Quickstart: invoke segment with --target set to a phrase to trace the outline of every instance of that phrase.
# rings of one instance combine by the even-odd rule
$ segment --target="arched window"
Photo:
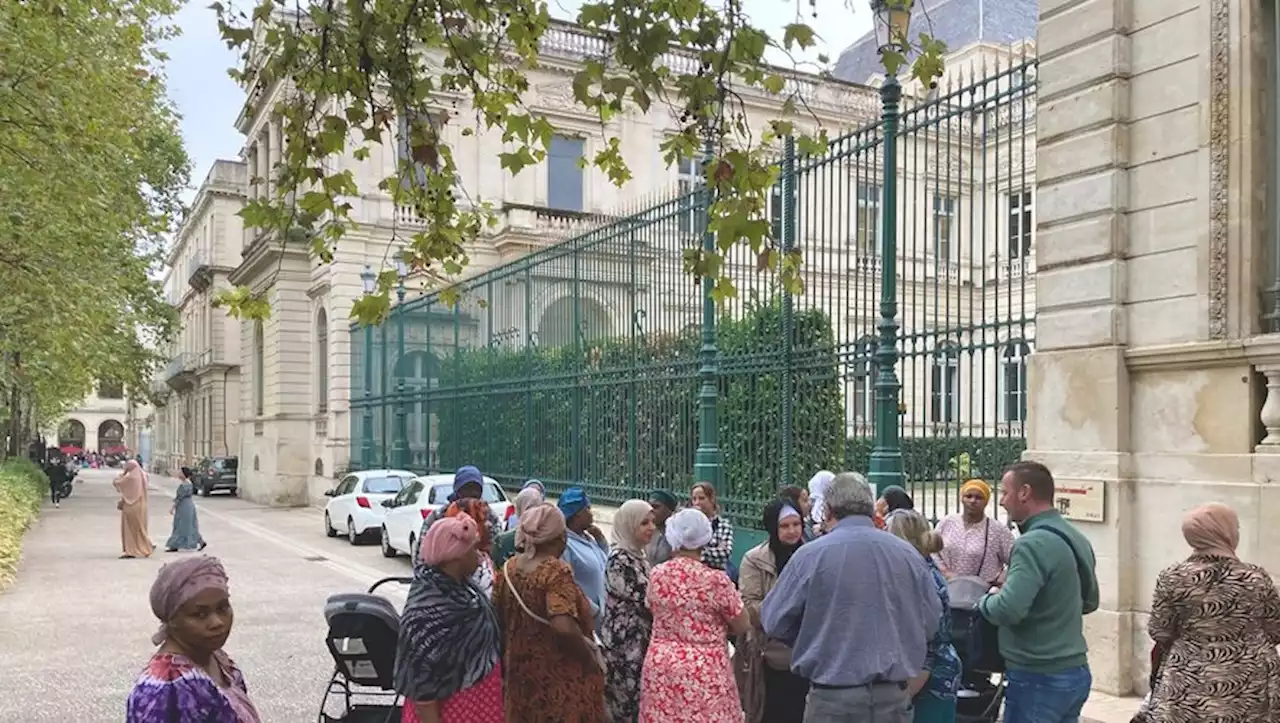
[[[852,392],[854,420],[858,422],[870,422],[874,417],[874,387],[877,370],[874,358],[877,346],[877,340],[869,335],[861,338],[855,343],[855,354],[852,377],[853,388]]]
[[[253,369],[254,385],[253,390],[255,415],[260,417],[264,415],[265,382],[264,343],[263,321],[255,321],[253,337]]]
[[[959,353],[955,345],[949,342],[944,342],[935,350],[931,374],[931,420],[936,423],[957,423],[959,416],[959,406],[960,398],[958,385],[959,373]]]
[[[1027,413],[1027,395],[1026,358],[1031,354],[1031,347],[1025,340],[1011,340],[1002,353],[1002,372],[1004,411],[1005,422],[1016,423],[1026,422]]]
[[[328,339],[327,314],[322,307],[316,314],[316,350],[317,362],[316,366],[317,380],[316,390],[317,398],[317,411],[322,414],[328,411],[329,386],[328,373]]]

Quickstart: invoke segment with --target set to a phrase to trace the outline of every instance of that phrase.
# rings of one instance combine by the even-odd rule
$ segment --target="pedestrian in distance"
[[[1004,585],[979,600],[978,612],[998,629],[999,650],[1007,664],[1007,687],[1004,723],[1076,723],[1090,692],[1092,680],[1083,630],[1083,616],[1098,609],[1099,597],[1094,552],[1087,538],[1061,516],[1054,503],[1055,485],[1051,470],[1038,462],[1022,461],[1010,466],[1001,480],[1001,503],[1022,533],[1014,543]]]
[[[121,559],[145,558],[150,556],[154,550],[148,531],[147,476],[136,461],[130,460],[125,466],[123,473],[112,482],[120,497],[116,505],[121,514],[122,554]]]
[[[180,467],[180,480],[170,512],[173,518],[171,535],[166,542],[165,552],[175,552],[181,550],[203,550],[207,545],[199,530],[198,516],[194,498],[194,487],[191,481],[192,471],[189,467]]]

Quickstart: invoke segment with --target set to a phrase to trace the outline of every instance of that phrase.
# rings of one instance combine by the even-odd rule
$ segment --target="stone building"
[[[1149,641],[1145,627],[1158,571],[1188,554],[1179,529],[1183,512],[1211,499],[1229,503],[1241,514],[1241,558],[1272,566],[1280,553],[1280,534],[1272,524],[1280,508],[1280,360],[1280,340],[1274,320],[1278,239],[1276,165],[1277,41],[1275,3],[1255,0],[1165,0],[1157,3],[1102,0],[1041,0],[1038,41],[1040,56],[1038,134],[1037,350],[1030,358],[1028,455],[1054,468],[1067,507],[1097,520],[1078,523],[1094,544],[1102,593],[1101,610],[1086,618],[1095,687],[1114,694],[1146,688]]]
[[[98,384],[93,393],[75,407],[64,414],[55,424],[44,430],[43,435],[47,447],[75,447],[85,451],[102,452],[125,449],[133,452],[138,448],[131,446],[130,403],[120,385],[104,382]]]
[[[217,293],[230,287],[229,274],[239,264],[242,223],[237,213],[243,206],[248,178],[244,163],[219,159],[211,167],[178,231],[168,255],[165,292],[181,318],[181,331],[171,346],[169,362],[151,387],[157,406],[151,418],[153,452],[148,462],[169,470],[205,457],[237,455],[239,450],[241,350],[239,324],[211,304]]]

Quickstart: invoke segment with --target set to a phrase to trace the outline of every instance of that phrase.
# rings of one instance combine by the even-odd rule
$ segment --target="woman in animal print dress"
[[[1239,524],[1236,512],[1224,504],[1210,503],[1192,510],[1183,518],[1182,531],[1193,552],[1189,558],[1162,571],[1157,580],[1149,623],[1149,635],[1168,649],[1151,702],[1150,723],[1280,723],[1280,658],[1275,647],[1280,644],[1280,597],[1266,569],[1238,560]]]

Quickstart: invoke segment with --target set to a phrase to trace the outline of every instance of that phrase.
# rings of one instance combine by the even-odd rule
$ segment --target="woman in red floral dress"
[[[728,652],[728,636],[745,634],[750,623],[738,592],[724,573],[701,563],[702,548],[712,540],[711,522],[697,509],[685,509],[667,520],[665,533],[673,551],[671,559],[652,570],[646,600],[653,617],[653,630],[642,673],[639,723],[742,723],[743,715]]]

